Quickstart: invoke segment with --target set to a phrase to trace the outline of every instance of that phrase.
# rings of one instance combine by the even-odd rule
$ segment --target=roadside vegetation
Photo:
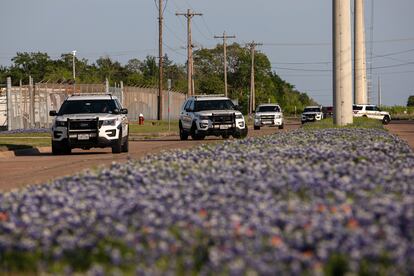
[[[0,195],[0,273],[29,273],[71,274],[88,272],[93,275],[114,274],[196,274],[211,275],[222,274],[241,275],[245,274],[302,275],[410,275],[414,273],[413,221],[414,203],[414,154],[405,142],[383,130],[375,128],[301,129],[258,138],[230,141],[189,150],[172,151],[123,164],[117,164],[98,172],[90,172]]]
[[[414,120],[414,106],[381,106],[380,109],[384,111],[388,111],[390,113],[392,120]]]
[[[153,56],[148,56],[143,60],[131,59],[125,65],[106,57],[102,57],[93,62],[83,59],[76,58],[77,83],[103,83],[107,77],[111,85],[123,81],[124,85],[131,86],[156,87],[158,83],[158,69],[157,58]],[[34,82],[47,81],[51,83],[59,82],[68,83],[72,82],[72,54],[63,54],[57,59],[52,59],[45,53],[24,53],[16,53],[9,67],[0,67],[0,83],[6,83],[6,77],[11,76],[14,85],[18,86],[20,80],[26,85],[30,74],[34,78]],[[270,102],[279,103],[283,108],[286,114],[294,114],[295,108],[299,114],[306,105],[317,104],[303,91],[299,91],[291,84],[282,79],[273,71],[268,57],[263,53],[256,53],[256,100],[257,104]],[[223,94],[224,86],[223,68],[222,63],[223,47],[219,45],[214,48],[194,51],[195,67],[195,89],[198,94]],[[250,83],[250,73],[251,59],[250,50],[235,43],[228,46],[228,82],[229,96],[239,102],[244,114],[247,114],[248,99]],[[187,90],[187,80],[185,66],[174,62],[165,55],[164,62],[164,87],[167,87],[167,79],[172,79],[172,90],[184,92]]]

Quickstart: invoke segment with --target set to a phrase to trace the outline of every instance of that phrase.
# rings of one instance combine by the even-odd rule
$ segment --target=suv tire
[[[388,116],[384,116],[383,120],[382,121],[383,124],[385,125],[389,124],[390,120],[390,117]]]
[[[183,129],[181,121],[179,123],[179,130],[180,140],[188,140],[188,136],[189,136],[188,132],[187,132]]]
[[[123,145],[122,146],[122,152],[126,152],[125,153],[129,152],[129,135],[127,135],[126,140],[125,140]]]
[[[55,155],[59,155],[63,154],[63,151],[59,144],[53,141],[52,142],[52,154]]]
[[[283,124],[278,127],[280,130],[284,129],[284,124]]]
[[[197,128],[194,122],[193,125],[191,129],[191,136],[193,140],[202,140],[206,137],[205,136],[200,134],[196,134],[196,130]]]
[[[58,142],[52,141],[52,154],[54,155],[58,155],[71,154],[71,148],[67,146],[62,145],[62,143]]]
[[[113,144],[112,149],[112,153],[114,154],[118,154],[122,152],[122,129],[120,129],[119,136],[115,143]]]

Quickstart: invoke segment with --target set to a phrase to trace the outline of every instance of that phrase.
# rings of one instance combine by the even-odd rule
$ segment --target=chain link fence
[[[122,104],[129,112],[128,116],[131,121],[138,121],[139,115],[143,114],[144,118],[148,120],[157,120],[157,106],[158,88],[125,87],[121,84],[114,87],[109,87],[108,83],[104,84],[59,84],[41,83],[25,85],[21,85],[17,87],[11,85],[11,81],[9,78],[7,87],[0,90],[0,124],[7,125],[7,130],[34,128],[47,128],[51,126],[52,119],[49,115],[49,110],[58,110],[64,101],[69,95],[78,94],[98,94],[110,93],[118,98]],[[168,119],[168,112],[170,112],[170,118],[174,120],[178,119],[181,106],[187,96],[181,93],[168,91],[163,91],[163,120]]]

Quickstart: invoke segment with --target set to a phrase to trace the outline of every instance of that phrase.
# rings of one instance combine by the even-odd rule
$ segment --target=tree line
[[[143,60],[133,58],[124,65],[107,57],[102,57],[91,63],[86,59],[75,58],[77,83],[103,83],[107,77],[111,85],[123,81],[126,86],[141,86],[156,87],[158,83],[158,69],[157,58],[153,56],[148,56]],[[35,82],[45,81],[52,82],[73,82],[72,71],[72,54],[62,54],[60,58],[53,59],[46,53],[25,53],[18,53],[12,59],[12,64],[7,67],[0,67],[0,82],[5,83],[6,77],[12,77],[13,85],[18,85],[19,81],[28,82],[28,75],[32,76]],[[257,53],[255,57],[256,103],[279,103],[286,113],[293,113],[295,109],[299,112],[307,105],[318,104],[306,94],[296,90],[295,86],[285,81],[272,71],[271,64],[267,56],[263,53]],[[195,90],[197,94],[222,94],[224,90],[223,46],[218,45],[212,49],[201,49],[194,52]],[[235,43],[228,46],[228,86],[229,96],[233,99],[237,99],[245,112],[247,111],[249,90],[250,86],[251,57],[250,50]],[[172,90],[186,92],[187,86],[186,65],[175,63],[166,55],[164,59],[164,80],[172,79]]]

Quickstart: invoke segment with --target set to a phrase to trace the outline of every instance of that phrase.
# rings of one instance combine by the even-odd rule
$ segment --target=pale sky
[[[193,21],[194,41],[201,47],[212,47],[221,41],[213,39],[213,35],[221,35],[224,31],[237,37],[234,41],[244,43],[254,40],[265,44],[258,49],[267,54],[276,72],[284,79],[295,85],[301,91],[305,91],[321,104],[332,105],[331,46],[332,0],[168,0],[165,12],[165,52],[176,62],[184,64],[186,59],[186,24],[184,18],[175,16],[175,12],[185,12],[188,8],[204,14],[203,17],[195,17]],[[9,65],[12,57],[19,51],[37,51],[46,52],[53,58],[57,58],[63,53],[77,50],[79,57],[86,58],[91,62],[104,55],[124,63],[132,58],[144,59],[146,55],[157,55],[158,35],[157,10],[154,0],[0,0],[0,65]],[[383,103],[389,105],[405,105],[409,94],[414,96],[414,0],[365,0],[366,12],[367,40],[370,41],[371,13],[372,1],[374,1],[374,19],[373,76],[375,93],[372,98],[372,103],[377,103],[377,80],[380,75],[382,81]],[[371,45],[367,44],[367,54],[369,58]]]

